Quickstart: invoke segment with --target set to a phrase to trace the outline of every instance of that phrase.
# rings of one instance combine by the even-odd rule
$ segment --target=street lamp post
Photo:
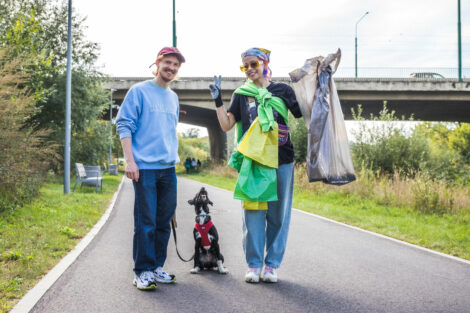
[[[461,37],[461,15],[460,4],[460,0],[458,0],[458,77],[460,83],[462,80],[462,56]]]
[[[173,0],[173,47],[177,47],[177,41],[176,32],[176,28],[175,11],[175,0]]]
[[[117,91],[117,89],[112,89],[114,88],[110,89],[110,116],[109,114],[110,120],[110,138],[109,157],[108,168],[111,166],[112,162],[112,155],[113,137],[113,113],[112,115],[113,109],[113,98],[112,96],[114,91]]]
[[[369,13],[368,11],[356,22],[355,29],[355,75],[356,79],[358,77],[357,68],[357,29],[358,23]]]
[[[64,155],[64,194],[69,194],[70,190],[70,153],[71,131],[71,65],[71,60],[72,38],[72,34],[71,30],[72,26],[71,20],[72,16],[72,0],[68,0],[68,20],[67,55],[66,85],[66,92],[65,115],[65,132]]]

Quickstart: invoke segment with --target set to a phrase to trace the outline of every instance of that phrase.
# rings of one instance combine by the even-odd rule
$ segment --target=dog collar
[[[199,228],[203,230],[206,230],[207,228],[207,232],[213,225],[213,223],[211,219],[210,221],[206,223],[201,225],[201,224],[196,223],[196,227],[199,231]]]

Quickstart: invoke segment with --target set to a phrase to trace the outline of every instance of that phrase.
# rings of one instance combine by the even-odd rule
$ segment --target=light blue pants
[[[263,265],[263,258],[265,265],[278,268],[282,261],[286,247],[288,235],[292,205],[294,174],[294,163],[280,165],[277,171],[277,185],[278,201],[268,202],[268,210],[243,210],[243,246],[248,267],[253,268],[261,268]],[[264,258],[265,246],[266,248],[266,257]]]

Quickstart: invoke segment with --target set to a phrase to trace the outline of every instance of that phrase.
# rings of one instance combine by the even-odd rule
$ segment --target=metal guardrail
[[[430,68],[432,67],[358,67],[358,79],[373,78],[381,79],[379,78],[402,79],[417,79],[411,77],[411,73],[437,73],[441,75],[446,79],[451,80],[458,79],[458,68],[438,67]],[[355,78],[355,67],[342,67],[340,66],[334,76],[336,79],[341,78]],[[142,80],[151,79],[150,75],[149,77],[113,77],[112,80],[117,81],[138,80]],[[467,80],[470,79],[470,68],[462,68],[462,77]],[[181,79],[188,78],[206,80],[212,80],[211,76],[204,77],[198,76],[192,77],[181,77]],[[245,77],[241,75],[236,77],[224,77],[224,80],[239,80]],[[277,81],[289,81],[288,77],[275,77],[272,78]],[[424,79],[428,80],[431,78],[416,78],[419,79]],[[443,78],[433,78],[438,80]]]
[[[445,78],[458,78],[458,68],[437,67],[433,68],[407,67],[400,68],[380,67],[363,67],[358,69],[358,78],[410,78],[412,73],[437,73],[441,75]],[[354,78],[355,74],[355,71],[354,67],[342,67],[340,66],[335,74],[335,77],[340,78]],[[462,68],[462,78],[470,78],[470,68]]]

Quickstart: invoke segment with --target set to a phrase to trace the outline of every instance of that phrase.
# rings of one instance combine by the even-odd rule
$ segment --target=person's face
[[[246,70],[245,69],[245,74],[247,77],[253,81],[257,80],[262,79],[264,78],[263,71],[266,65],[260,60],[255,56],[245,56],[242,60],[242,64]]]
[[[163,80],[167,82],[171,82],[176,76],[181,65],[177,57],[172,55],[167,55],[169,56],[165,56],[160,60],[159,61],[157,65],[158,69],[158,74]]]

